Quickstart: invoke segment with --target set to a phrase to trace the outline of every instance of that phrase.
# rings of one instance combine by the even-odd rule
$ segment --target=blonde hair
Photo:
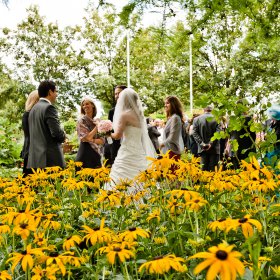
[[[32,91],[28,96],[25,104],[25,111],[30,111],[33,107],[39,100],[39,97],[38,90],[36,90]]]

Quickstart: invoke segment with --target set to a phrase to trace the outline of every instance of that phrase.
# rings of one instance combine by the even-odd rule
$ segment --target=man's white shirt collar
[[[41,96],[40,100],[44,100],[51,104],[52,106],[52,103],[50,102],[51,101],[46,98],[42,98]]]

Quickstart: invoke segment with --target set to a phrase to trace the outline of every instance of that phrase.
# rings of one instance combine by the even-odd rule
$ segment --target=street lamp
[[[193,112],[193,82],[192,77],[193,79],[192,75],[193,77],[192,68],[192,45],[193,35],[191,31],[189,34],[189,68],[190,78],[189,76],[190,80],[190,113],[192,116]]]

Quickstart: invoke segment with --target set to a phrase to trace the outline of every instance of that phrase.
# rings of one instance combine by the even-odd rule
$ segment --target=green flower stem
[[[199,225],[198,220],[197,213],[198,212],[194,211],[195,223],[195,228],[196,238],[196,242],[198,240],[199,232]]]
[[[127,266],[126,262],[124,262],[125,272],[125,276],[127,277],[124,277],[128,280],[130,280],[130,278]]]
[[[30,280],[31,278],[30,279],[31,274],[30,276],[30,269],[28,264],[27,267],[25,275],[26,280]]]
[[[182,243],[182,237],[179,230],[178,221],[177,216],[175,211],[175,217],[174,219],[176,231],[178,232],[179,240],[179,241],[181,252],[182,255],[184,251],[183,241]]]

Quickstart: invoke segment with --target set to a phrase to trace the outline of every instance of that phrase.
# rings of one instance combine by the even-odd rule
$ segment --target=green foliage
[[[66,134],[71,134],[75,132],[76,128],[76,121],[72,118],[69,119],[63,123],[64,131],[65,129]]]
[[[20,144],[18,139],[21,139],[18,134],[19,129],[19,125],[16,123],[12,123],[5,117],[0,117],[0,165],[10,166],[10,167],[14,166],[17,162],[21,161],[20,157],[20,153],[22,146],[21,142]]]
[[[82,78],[84,78],[85,68],[88,64],[88,60],[84,58],[82,51],[76,52],[72,44],[76,30],[72,28],[65,28],[62,32],[57,25],[52,23],[46,24],[45,19],[39,15],[39,11],[37,6],[31,6],[27,11],[29,16],[18,25],[16,30],[9,31],[4,32],[5,38],[10,44],[7,43],[4,49],[6,53],[13,57],[13,73],[21,84],[31,84],[34,80],[38,82],[47,79],[52,79],[57,82],[59,90],[58,102],[66,116],[69,112],[75,108],[75,101],[80,98],[81,90],[80,85],[84,82]],[[10,43],[13,47],[11,53]],[[68,97],[71,92],[71,98]]]
[[[280,21],[279,13],[280,1],[249,1],[241,0],[219,1],[201,1],[131,0],[119,15],[111,4],[101,1],[89,4],[83,25],[61,29],[56,23],[49,23],[41,16],[37,7],[33,6],[29,8],[27,18],[20,23],[14,31],[3,27],[0,39],[0,59],[5,55],[12,56],[14,63],[11,69],[0,65],[0,108],[7,107],[4,115],[16,122],[23,111],[26,95],[35,88],[34,81],[38,82],[43,79],[50,78],[56,80],[59,86],[59,94],[58,101],[63,118],[67,120],[72,116],[76,103],[80,103],[81,95],[92,94],[100,101],[106,111],[115,104],[113,89],[116,84],[126,84],[126,27],[130,32],[130,44],[131,84],[139,94],[146,107],[146,115],[162,110],[164,97],[168,95],[177,95],[187,108],[190,101],[190,56],[190,47],[192,51],[193,75],[193,94],[196,107],[203,107],[212,102],[215,106],[214,114],[219,121],[225,114],[230,116],[230,125],[226,134],[215,137],[224,137],[233,130],[240,130],[243,124],[242,112],[253,113],[253,109],[258,111],[257,124],[251,123],[249,130],[257,132],[261,131],[266,109],[270,106],[270,102],[279,102],[280,83],[277,74],[280,67],[279,39]],[[148,9],[162,13],[162,25],[145,28],[140,24],[141,17]],[[165,22],[181,9],[185,12],[185,18],[171,26]],[[250,101],[246,106],[236,105],[237,100],[246,98]],[[78,48],[76,42],[81,43]],[[189,41],[192,33],[193,39]]]

